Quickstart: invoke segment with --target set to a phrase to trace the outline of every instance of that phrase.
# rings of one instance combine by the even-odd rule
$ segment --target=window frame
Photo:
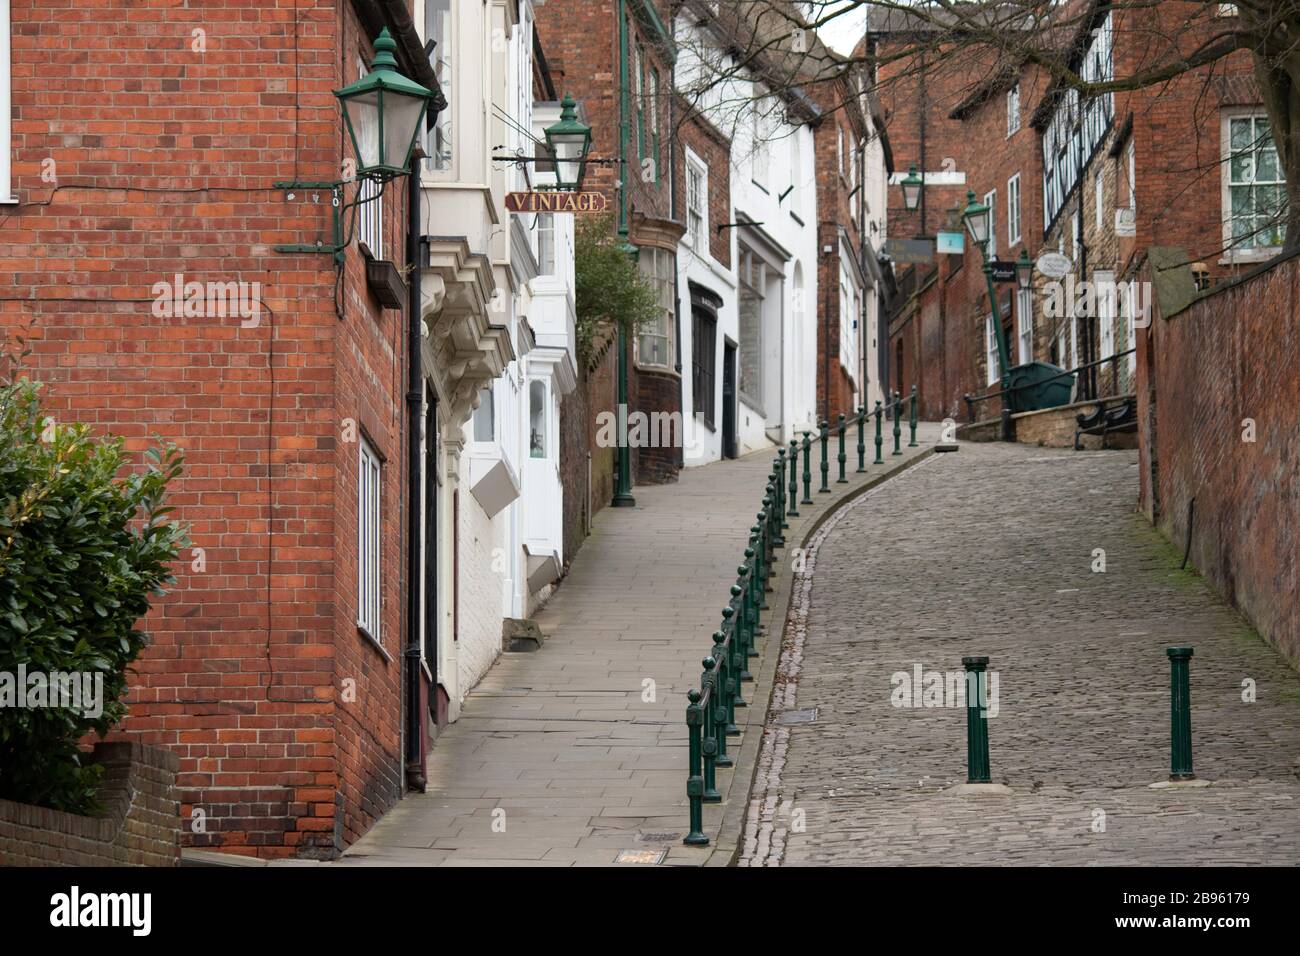
[[[537,250],[538,274],[544,276],[553,276],[556,272],[556,222],[554,213],[536,213],[535,219]]]
[[[360,632],[382,648],[382,588],[383,574],[382,551],[382,517],[383,461],[368,439],[363,435],[359,436],[357,492],[357,627]]]
[[[18,200],[12,186],[12,74],[11,51],[11,15],[10,0],[0,0],[0,205],[16,204]]]
[[[1021,129],[1020,111],[1020,88],[1018,80],[1008,91],[1006,95],[1007,119],[1007,130],[1006,135],[1008,139]]]
[[[983,195],[983,204],[989,208],[988,244],[987,254],[990,260],[996,259],[997,253],[997,227],[996,223],[997,191],[993,189]]]
[[[435,40],[434,57],[430,64],[447,104],[438,114],[431,129],[426,125],[423,139],[426,158],[422,161],[429,174],[436,174],[439,179],[454,178],[458,151],[455,146],[455,93],[458,87],[455,81],[454,39],[458,28],[457,4],[448,0],[445,21],[448,36],[435,36],[432,28],[439,12],[434,9],[432,0],[425,0],[424,29],[423,41]],[[439,153],[436,143],[443,138],[444,155]]]
[[[708,167],[689,148],[686,153],[686,188],[685,193],[688,246],[699,255],[709,255]],[[693,176],[698,183],[699,187],[698,193],[699,209],[693,206],[691,191],[691,184]],[[698,216],[700,229],[693,229],[692,223],[692,216]]]
[[[1223,109],[1220,119],[1221,167],[1221,210],[1223,245],[1223,262],[1259,262],[1273,258],[1284,246],[1285,234],[1278,245],[1257,245],[1255,235],[1248,237],[1249,245],[1235,244],[1233,236],[1233,222],[1232,189],[1234,185],[1249,187],[1253,190],[1259,186],[1254,174],[1256,163],[1254,156],[1259,150],[1258,136],[1254,136],[1256,122],[1262,120],[1269,124],[1271,138],[1273,134],[1267,113],[1256,108]],[[1252,144],[1249,148],[1252,172],[1250,183],[1233,184],[1232,159],[1234,155],[1231,142],[1231,129],[1233,120],[1251,120]],[[1285,202],[1285,176],[1279,155],[1277,168],[1280,179],[1267,181],[1262,185],[1281,186]]]
[[[986,314],[985,321],[986,386],[990,386],[1000,381],[1001,377],[1000,362],[997,341],[997,333],[995,329],[993,313],[991,311]]]
[[[1034,332],[1033,309],[1034,289],[1017,289],[1016,296],[1016,314],[1019,363],[1025,364],[1033,361],[1034,343]]]
[[[676,259],[675,254],[656,247],[646,246],[640,248],[638,256],[638,269],[643,277],[648,278],[657,291],[660,323],[654,331],[639,331],[635,337],[635,360],[638,366],[663,371],[675,370],[674,332],[676,308],[675,293],[675,281]],[[660,362],[647,357],[644,341],[647,337],[663,341],[664,360]],[[655,265],[649,271],[644,267],[651,262]]]
[[[1020,242],[1022,238],[1022,224],[1021,173],[1017,172],[1007,180],[1007,190],[1008,214],[1007,220],[1008,240],[1008,248]]]

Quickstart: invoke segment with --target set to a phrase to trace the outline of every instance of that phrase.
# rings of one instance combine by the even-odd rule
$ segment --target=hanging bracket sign
[[[551,191],[517,192],[508,193],[505,198],[506,209],[513,213],[598,213],[606,211],[608,207],[608,200],[604,193],[592,191],[578,193],[557,190]]]

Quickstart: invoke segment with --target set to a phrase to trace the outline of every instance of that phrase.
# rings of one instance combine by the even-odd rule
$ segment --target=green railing
[[[877,401],[873,412],[862,406],[851,419],[841,413],[834,427],[821,421],[816,438],[805,430],[802,442],[795,440],[777,452],[737,575],[722,613],[722,623],[712,636],[712,649],[704,659],[699,688],[689,689],[686,716],[689,740],[687,790],[690,824],[684,844],[700,846],[710,843],[703,830],[703,803],[721,802],[722,796],[717,784],[717,769],[735,766],[727,741],[742,734],[735,721],[735,712],[750,705],[743,697],[742,685],[753,680],[748,668],[749,660],[759,655],[755,642],[764,631],[760,614],[768,609],[767,598],[779,550],[785,546],[783,531],[789,527],[789,518],[799,517],[798,505],[813,505],[812,480],[813,442],[820,442],[820,493],[830,493],[830,444],[832,433],[837,434],[837,483],[848,483],[846,442],[856,427],[857,473],[867,472],[866,428],[874,419],[875,464],[883,464],[883,402]],[[917,399],[915,385],[906,401],[895,391],[890,397],[894,447],[891,455],[902,455],[902,408],[908,404],[909,447],[917,447]],[[802,477],[803,497],[799,498],[799,482]],[[761,730],[762,721],[753,724]]]

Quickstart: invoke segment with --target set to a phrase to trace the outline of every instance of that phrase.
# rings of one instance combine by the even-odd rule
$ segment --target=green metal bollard
[[[846,428],[846,417],[844,413],[838,414],[838,436],[839,440],[837,461],[838,465],[838,474],[837,483],[847,483],[845,472],[846,463],[847,459],[845,450]]]
[[[752,618],[749,606],[751,596],[747,578],[747,568],[744,564],[739,567],[738,584],[733,586],[733,594],[739,593],[736,603],[737,611],[736,619],[738,628],[743,637],[741,644],[744,651],[744,658],[747,664],[748,657],[754,654],[755,640],[755,635],[752,628]]]
[[[742,709],[750,705],[743,700],[740,683],[753,680],[747,669],[747,649],[741,633],[741,619],[734,604],[723,609],[724,623],[723,632],[727,631],[726,623],[731,625],[731,644],[732,654],[731,661],[732,671],[736,678],[736,687],[734,707]],[[733,584],[733,600],[739,594],[741,589]]]
[[[749,633],[756,638],[762,631],[759,622],[759,614],[758,610],[760,601],[755,585],[757,579],[754,564],[756,538],[751,534],[750,547],[746,548],[744,553],[747,569],[746,582],[750,618],[749,623]]]
[[[896,391],[894,392],[893,415],[893,430],[894,446],[893,455],[901,455],[901,423],[900,419],[901,407],[901,395]]]
[[[745,643],[745,658],[760,656],[756,646],[758,616],[755,607],[755,596],[748,566],[743,565],[739,568],[743,591],[742,599],[739,610],[740,618],[743,622],[746,636]]]
[[[798,443],[795,439],[790,442],[789,473],[789,492],[788,496],[789,502],[787,513],[788,517],[798,517],[799,513],[797,509],[798,497]]]
[[[830,426],[828,421],[823,421],[820,425],[821,459],[820,465],[821,479],[821,486],[818,493],[829,493],[829,432]]]
[[[811,482],[812,478],[811,467],[811,445],[810,432],[804,431],[803,450],[804,456],[803,474],[804,494],[801,504],[813,504],[811,489]]]
[[[727,737],[730,733],[729,726],[732,714],[730,703],[733,687],[732,677],[727,668],[727,649],[723,643],[724,637],[720,631],[714,634],[715,643],[712,654],[716,663],[713,717],[713,730],[717,748],[716,766],[729,767],[735,764],[727,751]]]
[[[683,841],[684,845],[699,846],[707,845],[709,840],[702,830],[702,804],[705,791],[702,762],[703,709],[700,704],[701,693],[693,688],[688,691],[688,704],[686,710],[686,721],[688,728],[688,772],[687,791],[689,807],[689,831]]]
[[[758,517],[760,524],[760,541],[765,551],[762,567],[762,595],[774,590],[769,583],[772,573],[773,559],[770,536],[768,532],[767,517],[766,512],[759,512]],[[768,607],[765,595],[763,599],[762,609],[767,611]],[[764,504],[765,509],[767,505],[766,498]]]
[[[779,549],[784,547],[785,542],[782,530],[787,526],[784,519],[785,508],[784,499],[784,470],[778,471],[775,467],[769,483],[772,500],[772,523],[774,546]]]
[[[864,405],[859,408],[857,417],[858,435],[857,447],[858,459],[858,466],[856,470],[859,474],[867,470],[865,466],[865,452],[866,448],[864,436],[865,421],[867,416],[866,406]]]
[[[1171,662],[1171,768],[1170,779],[1175,781],[1196,779],[1193,769],[1190,705],[1190,659],[1193,655],[1193,647],[1169,647],[1166,652]]]
[[[917,386],[913,385],[911,389],[909,422],[910,436],[908,447],[918,447],[917,437],[918,415],[918,403]]]
[[[716,770],[718,747],[715,720],[715,707],[719,696],[717,682],[716,660],[709,656],[704,662],[705,671],[701,679],[701,685],[709,688],[705,710],[704,736],[702,745],[703,749],[703,776],[704,788],[702,798],[704,802],[720,802],[721,796],[716,785]]]
[[[987,698],[985,671],[988,663],[988,657],[964,657],[963,662],[966,672],[966,688],[968,783],[991,783],[986,710]]]
[[[874,413],[875,419],[875,435],[874,439],[875,449],[875,458],[872,464],[883,464],[882,449],[883,451],[882,425],[883,403],[877,399]]]
[[[789,524],[786,518],[785,496],[786,482],[786,453],[784,447],[778,449],[777,466],[778,479],[777,484],[778,500],[780,507],[781,529],[789,528]]]
[[[765,573],[764,568],[765,554],[762,545],[762,528],[759,524],[751,527],[751,546],[754,551],[754,559],[751,563],[751,567],[754,568],[754,572],[760,580],[763,579]]]
[[[725,677],[726,683],[725,706],[723,710],[725,729],[725,736],[737,736],[741,733],[735,722],[736,702],[740,695],[739,681],[735,665],[734,642],[734,633],[728,634],[728,624],[734,611],[729,607],[724,609],[724,629],[715,633],[715,641],[721,639],[723,643],[715,645],[714,652],[721,651],[725,662]]]

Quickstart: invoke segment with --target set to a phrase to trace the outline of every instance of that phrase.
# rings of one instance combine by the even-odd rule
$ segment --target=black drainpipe
[[[408,788],[424,793],[426,786],[421,749],[422,719],[420,704],[421,638],[421,542],[422,512],[420,505],[423,487],[421,444],[421,423],[424,385],[421,360],[420,259],[422,236],[420,217],[421,206],[420,161],[418,153],[412,156],[408,190],[407,262],[408,266],[408,315],[407,319],[408,385],[406,393],[408,442],[407,521],[407,638],[404,656],[406,675],[406,780]]]

